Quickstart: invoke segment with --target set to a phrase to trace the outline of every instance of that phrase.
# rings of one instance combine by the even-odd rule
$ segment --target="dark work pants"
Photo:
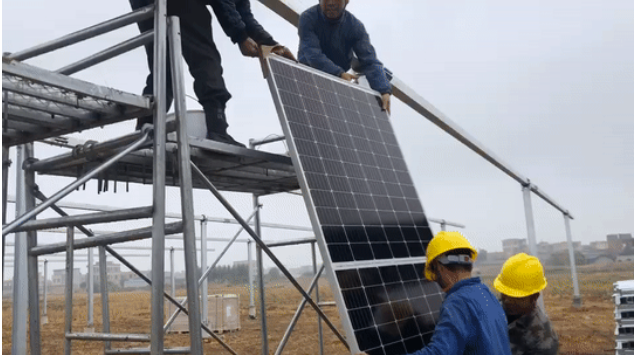
[[[194,79],[194,90],[197,97],[206,112],[206,116],[215,115],[219,109],[224,110],[227,101],[232,97],[226,88],[222,75],[221,57],[212,38],[211,15],[204,3],[199,0],[167,0],[167,16],[178,16],[180,19],[182,54]],[[153,43],[145,46],[150,73],[147,78],[143,95],[153,95]],[[169,110],[173,100],[173,93],[170,63],[168,52],[167,68],[166,93],[167,103],[165,107]],[[152,4],[155,0],[129,0],[133,10]],[[152,29],[154,25],[154,18],[137,23],[142,33]],[[143,117],[140,123],[152,123],[152,117]],[[208,131],[213,128],[208,126]]]

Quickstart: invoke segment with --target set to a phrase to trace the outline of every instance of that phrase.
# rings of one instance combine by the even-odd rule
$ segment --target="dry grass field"
[[[569,270],[563,269],[546,270],[549,284],[544,295],[545,306],[560,337],[561,354],[611,354],[614,346],[614,335],[613,305],[611,298],[613,281],[633,279],[633,263],[600,267],[586,266],[578,268],[583,307],[579,309],[571,308],[572,287]],[[121,292],[110,294],[111,329],[113,333],[150,333],[150,294],[146,292]],[[289,285],[270,285],[266,290],[268,331],[270,353],[273,354],[301,299],[300,295]],[[260,319],[251,320],[248,316],[248,291],[243,287],[233,287],[210,285],[210,293],[240,293],[241,305],[241,330],[223,334],[222,338],[239,354],[261,354]],[[44,354],[62,354],[63,349],[64,300],[62,295],[49,296],[48,307],[49,323],[42,326],[42,346]],[[317,320],[315,311],[307,308],[300,319],[285,350],[289,354],[318,354]],[[87,300],[85,294],[76,294],[74,298],[73,317],[73,331],[82,332],[86,326]],[[11,302],[4,299],[2,307],[2,352],[8,354],[11,350]],[[324,342],[325,354],[347,354],[346,349],[324,325]],[[103,343],[74,341],[72,348],[74,354],[103,354]],[[166,338],[166,347],[187,346],[189,337],[185,334],[168,334]],[[205,353],[227,353],[214,340],[204,342]],[[480,269],[483,281],[490,285],[499,268]],[[95,331],[101,330],[101,313],[100,300],[98,295],[95,300]],[[322,281],[320,292],[323,301],[329,301],[333,298],[327,283]],[[339,328],[339,318],[335,307],[328,307],[326,312]],[[146,346],[150,344],[113,343],[113,347],[134,347]]]

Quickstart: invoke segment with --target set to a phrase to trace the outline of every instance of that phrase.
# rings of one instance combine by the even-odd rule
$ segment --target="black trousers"
[[[224,109],[227,101],[232,97],[225,85],[222,75],[221,57],[212,38],[211,15],[204,3],[199,0],[167,0],[167,16],[178,16],[180,19],[182,54],[194,79],[194,91],[207,116],[219,109]],[[150,73],[147,78],[143,95],[153,95],[153,43],[145,46]],[[172,78],[168,53],[167,64],[166,92],[167,104],[168,111],[173,100]],[[155,0],[129,0],[133,10],[152,4]],[[142,33],[152,29],[154,25],[154,18],[137,23]],[[152,117],[140,118],[141,123],[152,123]],[[138,129],[140,125],[138,121]]]

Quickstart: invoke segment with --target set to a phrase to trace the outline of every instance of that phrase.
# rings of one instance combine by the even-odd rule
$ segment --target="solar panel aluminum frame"
[[[355,89],[377,96],[381,95],[372,89],[357,85],[331,75],[270,53],[266,55],[262,61],[263,73],[268,82],[274,102],[289,149],[292,161],[298,172],[297,179],[302,190],[309,216],[325,266],[325,274],[334,290],[334,299],[338,309],[342,325],[346,333],[349,347],[352,355],[360,352],[353,325],[347,313],[347,309],[337,277],[336,271],[350,269],[360,269],[368,267],[394,266],[399,265],[423,263],[427,262],[425,257],[419,257],[397,258],[381,260],[370,260],[343,262],[332,262],[314,203],[310,191],[297,149],[279,93],[278,88],[270,67],[270,61],[279,61],[323,77],[349,86]]]

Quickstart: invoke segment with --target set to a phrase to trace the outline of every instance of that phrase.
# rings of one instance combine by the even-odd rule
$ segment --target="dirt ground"
[[[544,300],[547,311],[559,335],[561,354],[611,354],[614,347],[614,306],[611,298],[613,281],[633,279],[633,263],[603,267],[579,267],[579,278],[583,307],[578,309],[572,307],[572,288],[569,271],[565,270],[547,270],[549,285],[544,293]],[[150,333],[150,292],[111,292],[110,299],[111,333],[146,334]],[[299,294],[288,284],[269,286],[266,291],[269,353],[273,354],[301,299]],[[222,339],[239,354],[260,354],[262,349],[260,314],[254,321],[248,317],[248,292],[246,288],[210,285],[210,294],[221,293],[241,294],[241,330],[222,334]],[[63,354],[64,298],[60,295],[50,295],[48,302],[48,322],[41,327],[42,350],[44,354]],[[284,351],[289,354],[318,354],[317,315],[312,309],[306,308]],[[76,294],[74,298],[73,317],[73,332],[83,332],[87,322],[87,306],[85,294]],[[8,354],[11,350],[11,302],[3,299],[2,310],[2,352]],[[324,354],[348,354],[346,349],[324,324]],[[74,354],[103,354],[103,343],[97,342],[73,341],[72,348]],[[189,339],[188,334],[168,334],[165,338],[166,347],[187,346]],[[229,354],[215,340],[205,340],[204,345],[205,353]],[[101,301],[98,294],[94,304],[94,328],[98,333],[101,328]],[[327,282],[320,282],[321,301],[332,301],[333,297]],[[490,285],[498,268],[479,270],[484,282]],[[325,312],[341,331],[338,313],[335,307],[326,307]],[[113,343],[113,348],[150,346],[148,343]],[[308,281],[304,280],[303,284],[308,286]]]

